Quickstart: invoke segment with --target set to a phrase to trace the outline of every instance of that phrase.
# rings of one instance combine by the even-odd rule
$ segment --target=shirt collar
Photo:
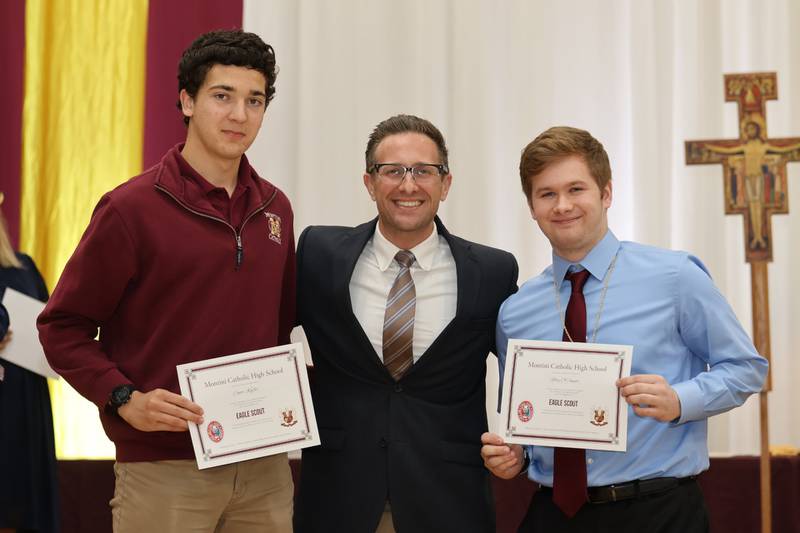
[[[574,265],[588,270],[591,275],[598,280],[603,279],[613,259],[618,252],[621,244],[611,230],[608,230],[605,235],[582,260],[576,263],[569,262],[557,255],[554,250],[552,255],[553,259],[553,274],[559,289],[569,268]]]
[[[227,193],[224,188],[216,186],[210,182],[198,172],[187,162],[181,153],[183,145],[181,145],[176,155],[177,160],[181,175],[192,181],[199,189],[203,195],[208,196],[213,194],[223,192],[227,197]],[[233,196],[238,196],[246,189],[250,189],[249,176],[250,178],[249,165],[244,155],[242,154],[237,175],[237,182]]]
[[[383,272],[387,270],[394,260],[395,255],[400,249],[386,238],[380,231],[380,225],[378,222],[373,239],[373,247],[379,269]],[[439,242],[439,234],[435,227],[430,236],[410,250],[414,255],[417,263],[421,269],[427,271],[432,268]]]

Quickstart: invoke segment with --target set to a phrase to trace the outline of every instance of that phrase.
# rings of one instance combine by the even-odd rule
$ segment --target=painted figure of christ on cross
[[[687,164],[701,164],[722,163],[725,175],[725,206],[727,214],[744,214],[746,258],[748,262],[759,261],[772,261],[771,214],[788,214],[786,163],[790,161],[800,161],[800,138],[769,139],[766,134],[765,101],[777,98],[776,73],[757,73],[725,75],[725,100],[738,102],[740,139],[687,141],[685,145]]]

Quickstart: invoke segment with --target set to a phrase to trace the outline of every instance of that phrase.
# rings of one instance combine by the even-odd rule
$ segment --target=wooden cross
[[[772,259],[771,214],[788,214],[788,197],[786,173],[786,162],[800,161],[800,138],[768,138],[766,122],[766,101],[777,99],[777,78],[775,73],[725,74],[724,79],[726,101],[738,102],[739,139],[685,141],[686,164],[722,164],[724,171],[725,214],[744,214],[744,237],[746,261],[751,264],[753,342],[760,354],[770,360],[770,336],[767,265]],[[761,454],[760,470],[761,488],[761,513],[762,533],[771,532],[771,497],[768,422],[768,392],[771,388],[771,368],[764,388],[760,394]]]
[[[775,73],[725,74],[725,101],[736,101],[738,105],[740,139],[687,141],[685,147],[687,164],[704,164],[721,163],[724,169],[726,214],[744,214],[746,261],[752,262],[772,260],[772,245],[771,214],[788,214],[786,163],[790,161],[800,161],[800,138],[788,138],[768,139],[765,106],[767,100],[777,100],[777,82]]]

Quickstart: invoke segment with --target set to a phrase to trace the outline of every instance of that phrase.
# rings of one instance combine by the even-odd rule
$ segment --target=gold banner
[[[34,258],[48,285],[52,289],[87,225],[94,206],[102,194],[141,171],[143,138],[146,42],[148,0],[26,0],[25,93],[24,97],[20,248]],[[114,451],[102,433],[95,409],[60,381],[51,383],[58,455],[62,458],[107,456]]]

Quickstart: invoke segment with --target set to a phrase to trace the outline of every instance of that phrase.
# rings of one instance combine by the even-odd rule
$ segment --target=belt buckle
[[[617,501],[616,490],[616,485],[612,484],[611,486],[610,484],[611,500],[612,502],[616,502]]]

